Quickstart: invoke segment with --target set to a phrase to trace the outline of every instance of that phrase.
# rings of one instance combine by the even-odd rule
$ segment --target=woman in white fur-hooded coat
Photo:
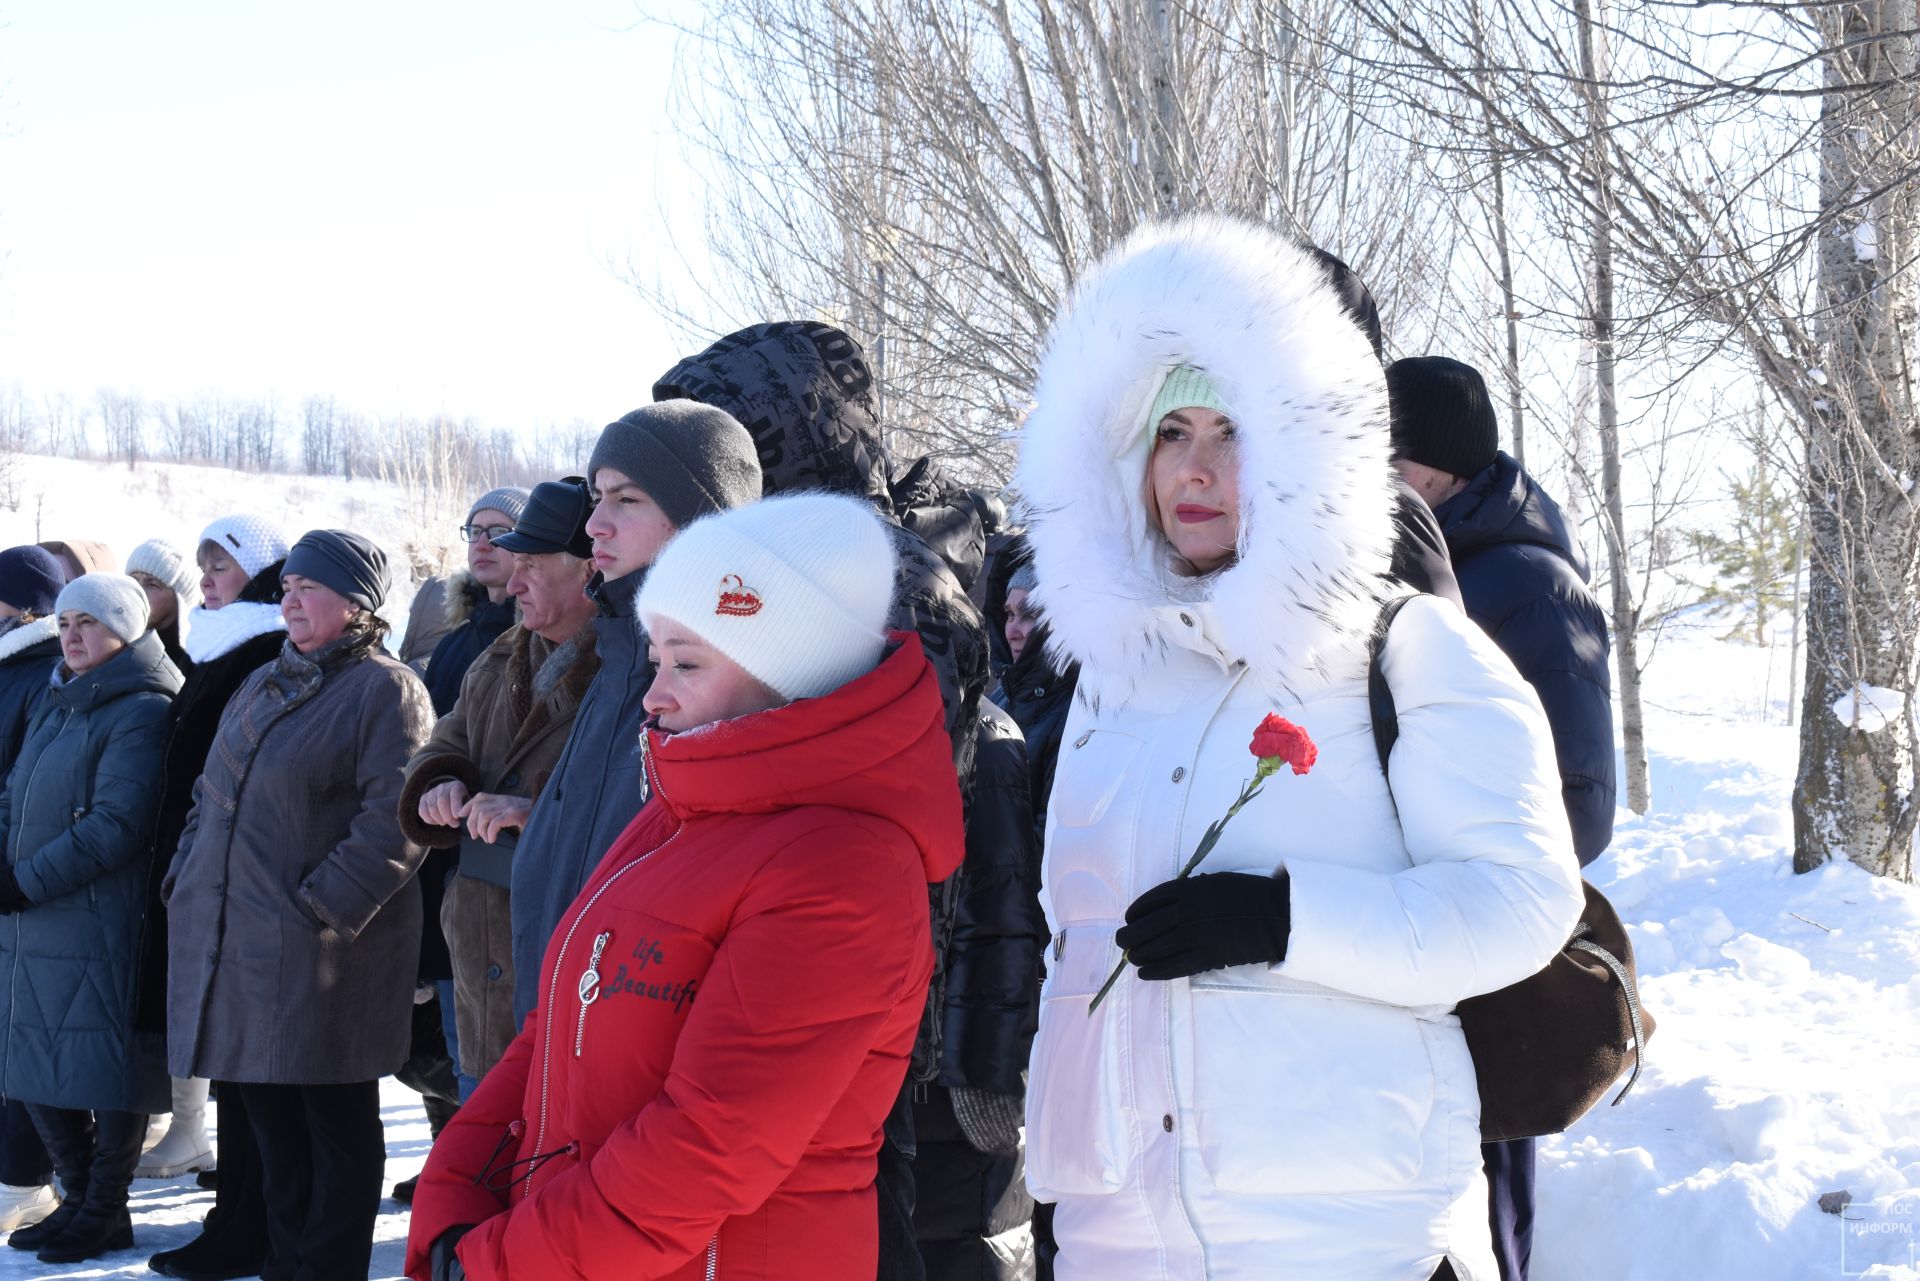
[[[1277,1278],[1425,1281],[1448,1259],[1462,1281],[1493,1279],[1475,1072],[1453,1005],[1538,971],[1571,934],[1583,902],[1547,726],[1530,687],[1460,611],[1433,598],[1416,598],[1395,621],[1384,665],[1400,711],[1390,790],[1379,768],[1365,693],[1366,639],[1379,613],[1393,535],[1386,394],[1380,365],[1317,268],[1298,247],[1246,224],[1200,218],[1142,230],[1079,281],[1049,337],[1018,467],[1051,647],[1082,674],[1062,745],[1046,834],[1044,905],[1052,936],[1028,1098],[1028,1181],[1037,1198],[1055,1202],[1061,1280],[1273,1281]],[[1148,473],[1165,417],[1147,418],[1174,368],[1215,394],[1238,525],[1213,573],[1199,573],[1159,531]],[[1280,773],[1229,826],[1194,881],[1138,902],[1176,874],[1252,773],[1251,731],[1271,711],[1303,726],[1319,749],[1309,774]],[[1089,1001],[1121,957],[1120,929],[1136,963],[1182,938],[1192,950],[1158,966],[1197,973],[1159,981],[1130,966],[1097,1011]],[[1221,492],[1217,475],[1194,481],[1188,496]]]

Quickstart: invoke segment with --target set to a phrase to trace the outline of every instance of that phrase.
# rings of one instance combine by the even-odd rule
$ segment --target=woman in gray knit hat
[[[8,1031],[0,1050],[0,1093],[24,1103],[61,1179],[65,1202],[41,1222],[11,1234],[9,1245],[37,1251],[42,1263],[76,1263],[134,1243],[126,1198],[150,1114],[168,1107],[168,1086],[158,1039],[136,1029],[139,959],[147,915],[149,863],[172,699],[182,681],[148,624],[148,599],[139,584],[124,575],[94,572],[67,583],[56,601],[63,658],[0,796],[0,1019]]]

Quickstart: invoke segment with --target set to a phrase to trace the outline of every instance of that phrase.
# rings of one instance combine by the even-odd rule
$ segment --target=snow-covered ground
[[[1612,852],[1589,871],[1632,928],[1646,1002],[1660,1021],[1644,1076],[1622,1107],[1601,1107],[1569,1134],[1542,1142],[1534,1275],[1541,1281],[1737,1281],[1865,1276],[1920,1281],[1913,1254],[1920,1231],[1920,892],[1844,866],[1793,876],[1789,806],[1797,733],[1786,725],[1787,653],[1718,640],[1723,627],[1703,620],[1676,626],[1660,644],[1647,681],[1654,806],[1644,818],[1622,811]],[[393,491],[367,483],[250,477],[194,469],[126,468],[32,460],[31,481],[47,490],[43,537],[107,537],[122,554],[140,539],[161,534],[187,543],[201,524],[234,505],[284,512],[290,528],[353,523],[376,537],[401,539],[406,522]],[[90,1269],[56,1270],[0,1248],[0,1277],[141,1277],[147,1254],[185,1239],[211,1198],[187,1182],[136,1185],[138,1247]],[[425,1119],[410,1093],[388,1082],[383,1098],[388,1119],[390,1181],[415,1173],[426,1152]],[[383,1215],[373,1275],[397,1276],[405,1216]],[[0,546],[33,539],[31,499],[20,513],[0,512]],[[1850,1191],[1853,1203],[1838,1217],[1818,1208],[1822,1193]]]
[[[57,1279],[156,1277],[144,1264],[153,1253],[184,1245],[198,1234],[199,1224],[213,1204],[214,1193],[199,1188],[191,1175],[173,1181],[137,1180],[132,1196],[136,1248],[113,1253],[86,1265],[41,1265],[31,1253],[0,1248],[0,1277],[8,1281],[47,1281]],[[382,1082],[381,1103],[387,1138],[386,1192],[394,1183],[419,1173],[431,1142],[429,1128],[417,1095],[389,1079]],[[400,1278],[408,1222],[407,1207],[386,1198],[377,1221],[370,1278]],[[214,1111],[210,1105],[208,1115],[211,1126]]]
[[[166,539],[191,558],[200,532],[216,518],[238,512],[253,512],[277,522],[291,539],[314,528],[347,528],[371,538],[387,552],[395,586],[382,613],[393,625],[397,636],[403,629],[415,586],[409,567],[423,541],[423,518],[397,485],[376,479],[243,473],[220,468],[146,462],[130,469],[124,464],[23,455],[13,476],[0,483],[0,548],[42,541],[87,539],[107,543],[122,565],[134,547],[150,538]],[[445,523],[457,528],[466,511],[462,503]],[[452,528],[437,536],[457,542]]]

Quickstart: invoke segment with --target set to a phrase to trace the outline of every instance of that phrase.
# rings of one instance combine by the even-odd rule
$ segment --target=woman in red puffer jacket
[[[774,499],[699,521],[678,536],[651,571],[637,606],[660,666],[645,703],[655,723],[644,732],[651,800],[608,853],[545,949],[541,1000],[520,1035],[436,1142],[415,1194],[406,1270],[417,1281],[499,1278],[821,1279],[872,1276],[876,1266],[875,1152],[907,1066],[932,967],[925,885],[949,876],[963,858],[961,811],[935,678],[915,636],[882,634],[895,573],[889,542],[870,508],[848,499],[812,494]]]

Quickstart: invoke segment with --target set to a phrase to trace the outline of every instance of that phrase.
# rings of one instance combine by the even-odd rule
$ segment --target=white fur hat
[[[72,610],[90,615],[122,640],[130,644],[148,630],[150,619],[149,601],[144,588],[128,575],[96,572],[79,576],[63,588],[56,601],[56,615]]]
[[[197,568],[175,545],[160,539],[152,539],[138,545],[127,559],[126,574],[146,573],[169,587],[180,600],[180,611],[182,615],[201,604],[202,599]]]
[[[216,545],[252,578],[271,565],[285,558],[291,547],[283,531],[266,518],[247,513],[239,513],[217,519],[203,531],[196,547],[196,560],[199,546],[210,542]]]
[[[787,699],[819,697],[874,669],[883,653],[896,573],[896,554],[881,520],[867,503],[838,495],[809,492],[771,498],[697,520],[674,538],[648,572],[636,609],[644,627],[666,617],[686,627]]]

